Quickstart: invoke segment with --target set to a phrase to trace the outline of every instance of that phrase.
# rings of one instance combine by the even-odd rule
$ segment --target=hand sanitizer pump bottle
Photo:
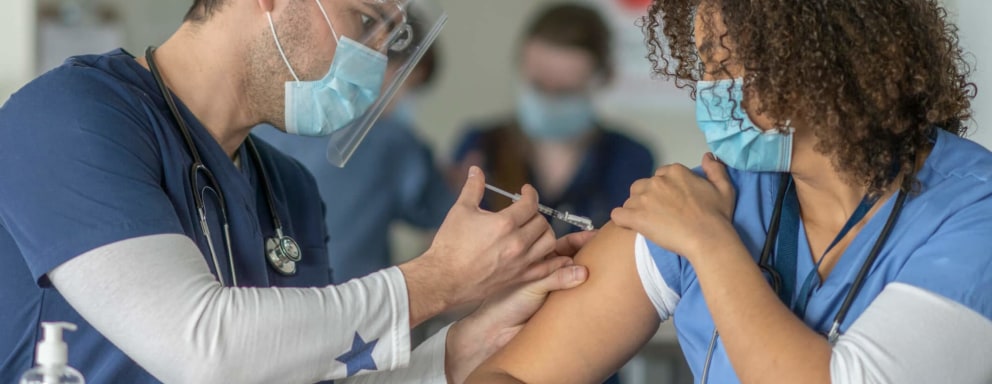
[[[52,323],[46,322],[42,324],[44,333],[43,340],[37,344],[35,367],[24,374],[20,380],[20,384],[85,384],[84,377],[75,369],[68,366],[68,347],[62,336],[64,330],[76,331],[77,327],[73,323],[59,322]]]

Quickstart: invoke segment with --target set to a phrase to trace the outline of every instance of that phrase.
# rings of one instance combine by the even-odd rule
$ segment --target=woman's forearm
[[[831,348],[826,339],[809,328],[782,303],[770,287],[748,252],[734,233],[733,241],[714,242],[699,250],[690,261],[695,269],[705,298],[730,360],[742,383],[829,383]]]

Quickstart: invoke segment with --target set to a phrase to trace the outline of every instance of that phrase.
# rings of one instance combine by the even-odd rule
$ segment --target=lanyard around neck
[[[869,212],[877,200],[866,195],[838,234],[824,252],[817,260],[812,270],[807,275],[797,297],[793,295],[797,279],[798,245],[800,221],[800,210],[798,198],[793,180],[789,176],[784,198],[781,215],[778,219],[781,227],[777,237],[777,253],[774,258],[774,267],[781,277],[781,286],[778,294],[783,303],[790,307],[797,316],[804,318],[814,285],[820,284],[818,270],[825,257]]]

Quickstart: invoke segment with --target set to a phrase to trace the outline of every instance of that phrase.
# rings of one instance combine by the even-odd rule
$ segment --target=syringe
[[[590,219],[585,217],[571,214],[567,212],[562,212],[540,204],[538,204],[538,211],[553,218],[575,226],[587,231],[595,229]],[[508,192],[492,185],[486,184],[487,189],[494,192],[511,199],[515,202],[521,199],[521,195]]]

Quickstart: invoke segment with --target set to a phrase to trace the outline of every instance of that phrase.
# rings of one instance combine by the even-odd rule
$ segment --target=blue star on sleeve
[[[351,377],[363,370],[367,370],[374,371],[378,369],[373,357],[372,353],[376,345],[379,340],[377,339],[367,343],[361,337],[356,331],[351,350],[336,358],[336,360],[347,365],[347,376]]]

